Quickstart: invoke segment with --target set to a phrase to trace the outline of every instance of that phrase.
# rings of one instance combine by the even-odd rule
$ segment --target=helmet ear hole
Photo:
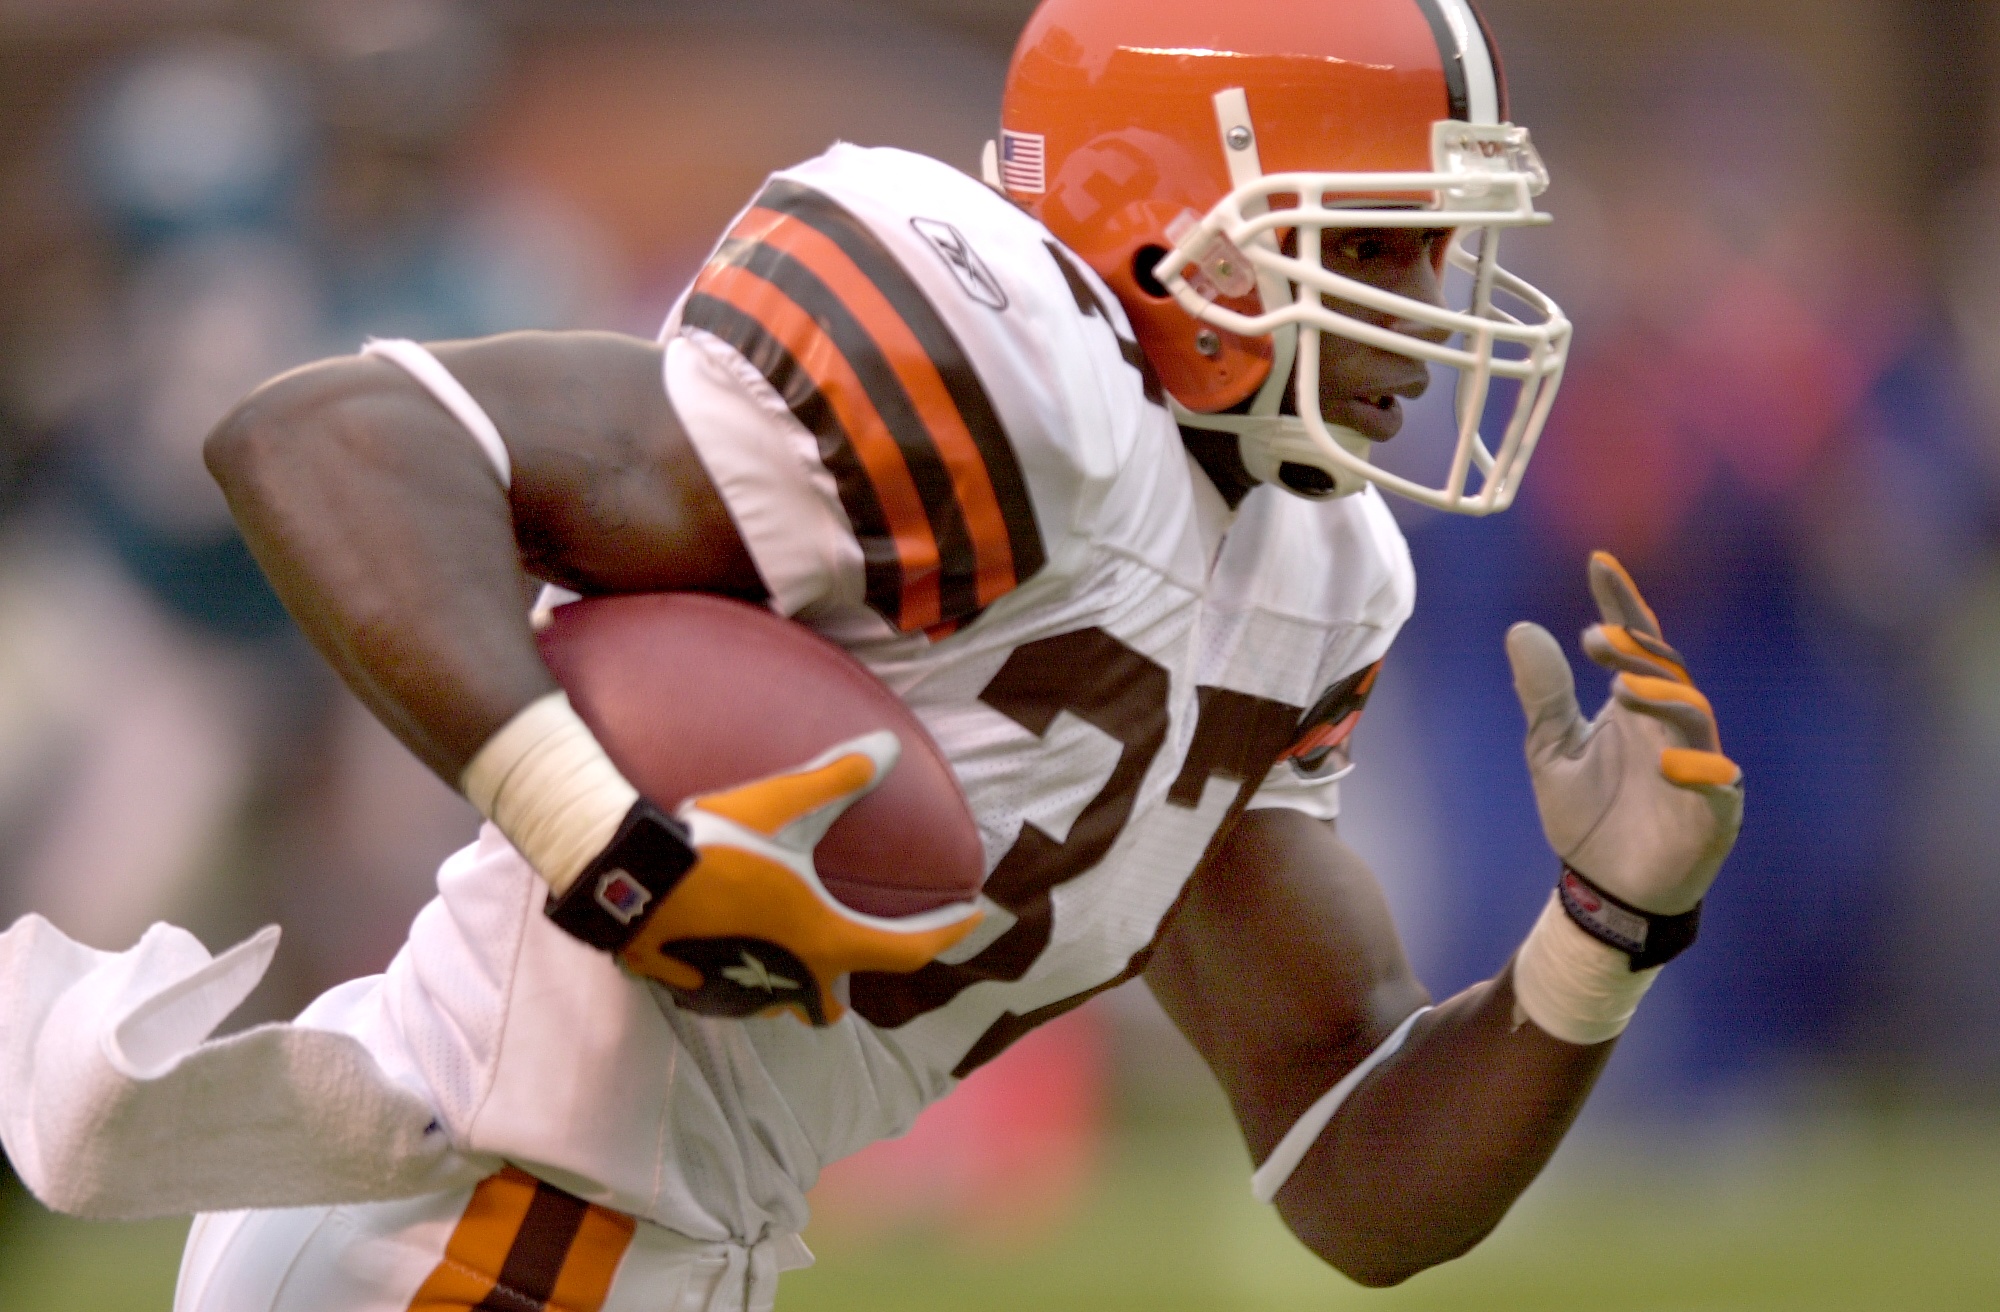
[[[1165,300],[1170,298],[1170,292],[1156,276],[1154,271],[1159,262],[1169,253],[1165,247],[1149,245],[1138,250],[1133,257],[1132,266],[1133,280],[1144,295],[1156,300]]]

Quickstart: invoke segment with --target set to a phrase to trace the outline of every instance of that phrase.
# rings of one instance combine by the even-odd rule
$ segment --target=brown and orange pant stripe
[[[444,1256],[409,1304],[411,1312],[600,1312],[637,1225],[633,1217],[585,1202],[510,1166],[478,1185],[448,1242]]]

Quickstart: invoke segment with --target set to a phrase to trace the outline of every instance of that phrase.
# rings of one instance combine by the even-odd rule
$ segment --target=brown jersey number
[[[974,956],[960,963],[933,962],[908,975],[858,974],[851,981],[850,1003],[859,1014],[877,1026],[896,1027],[944,1006],[976,982],[1020,980],[1050,943],[1053,931],[1053,890],[1097,867],[1129,821],[1142,783],[1164,743],[1170,724],[1170,679],[1163,668],[1101,629],[1092,628],[1028,643],[1014,650],[979,699],[1040,738],[1065,710],[1106,734],[1122,747],[1109,777],[1059,842],[1028,821],[987,879],[984,894],[1013,915],[1015,923]],[[1238,796],[1208,847],[1212,851],[1296,733],[1300,708],[1234,691],[1198,688],[1199,712],[1194,740],[1167,801],[1190,810],[1199,805],[1208,779],[1216,777],[1239,782]],[[970,1049],[953,1072],[961,1078],[1031,1029],[1143,970],[1146,948],[1121,973],[1094,988],[1027,1013],[1003,1015]]]

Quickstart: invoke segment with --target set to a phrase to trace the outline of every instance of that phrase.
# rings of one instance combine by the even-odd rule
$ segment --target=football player
[[[1507,634],[1537,799],[1561,876],[1539,921],[1496,977],[1434,1007],[1409,969],[1376,882],[1333,825],[1355,717],[1415,594],[1407,551],[1378,488],[1472,515],[1511,503],[1554,395],[1569,337],[1559,308],[1497,263],[1503,232],[1538,222],[1544,168],[1507,112],[1498,56],[1469,0],[1046,1],[1021,38],[985,183],[909,153],[842,146],[773,178],[737,219],[655,343],[599,334],[528,334],[426,347],[392,341],[273,380],[211,438],[208,457],[254,550],[307,633],[382,720],[493,822],[452,862],[389,973],[336,990],[278,1036],[195,1044],[257,962],[248,948],[208,963],[162,940],[93,997],[130,1000],[87,1134],[49,1110],[25,1156],[78,1209],[116,1210],[118,1133],[145,1144],[144,1081],[181,1086],[176,1134],[204,1148],[152,1194],[228,1211],[196,1221],[179,1309],[770,1307],[778,1271],[804,1262],[805,1194],[823,1164],[907,1128],[922,1107],[1036,1025],[1127,979],[1142,978],[1224,1086],[1256,1165],[1252,1184],[1309,1248],[1363,1284],[1391,1284],[1476,1244],[1547,1161],[1658,970],[1692,941],[1702,899],[1736,833],[1742,792],[1707,705],[1628,576],[1605,555],[1588,565],[1602,617],[1584,647],[1615,674],[1613,697],[1586,721],[1557,642],[1532,624]],[[900,693],[934,733],[964,787],[991,857],[978,921],[864,922],[831,908],[775,926],[762,899],[719,898],[724,866],[775,891],[812,875],[794,818],[841,805],[891,764],[870,743],[666,817],[619,775],[540,662],[522,599],[529,576],[584,594],[689,588],[759,600],[844,645]],[[765,938],[791,954],[813,1003],[758,1017],[671,946],[694,933]],[[1456,441],[1434,482],[1374,466],[1437,365],[1456,378]],[[18,979],[112,967],[16,944]],[[232,1082],[222,1104],[280,1089],[248,1127],[188,1092]],[[298,1126],[377,1126],[300,1147]]]

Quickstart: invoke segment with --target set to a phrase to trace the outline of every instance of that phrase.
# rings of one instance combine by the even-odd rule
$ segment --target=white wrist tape
[[[496,470],[503,489],[511,488],[511,459],[496,426],[480,404],[428,349],[417,342],[405,339],[369,339],[359,354],[385,359],[399,366],[424,388],[468,430]]]
[[[1351,1070],[1308,1109],[1285,1135],[1252,1177],[1252,1195],[1261,1203],[1270,1203],[1289,1178],[1350,1095],[1370,1073],[1400,1049],[1417,1020],[1433,1008],[1425,1006],[1412,1013],[1368,1056]]]
[[[565,893],[585,867],[608,846],[639,793],[621,774],[559,690],[526,706],[480,749],[461,776],[461,789],[474,806],[500,829],[558,895]]]
[[[1607,1041],[1623,1033],[1639,1002],[1664,967],[1633,972],[1627,954],[1596,939],[1572,922],[1553,894],[1514,960],[1512,981],[1519,1011],[1550,1036],[1570,1043],[1591,1045]]]

